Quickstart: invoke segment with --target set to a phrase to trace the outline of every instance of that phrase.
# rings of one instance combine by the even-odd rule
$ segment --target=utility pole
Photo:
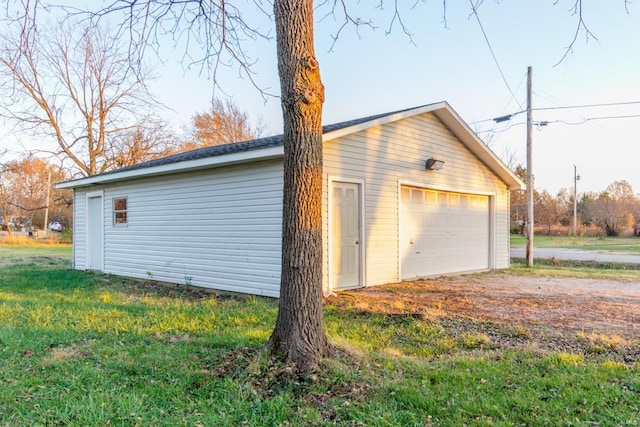
[[[45,207],[44,220],[43,228],[44,230],[45,236],[48,237],[48,222],[49,206],[50,200],[51,178],[51,172],[52,171],[48,170],[47,180],[46,197]]]
[[[574,190],[573,199],[574,197],[573,215],[573,236],[576,237],[577,235],[577,181],[581,179],[579,175],[577,175],[577,168],[575,164],[574,165]]]
[[[532,66],[529,66],[527,76],[527,148],[526,152],[527,170],[526,196],[527,208],[527,231],[526,254],[526,262],[528,267],[533,267],[533,249],[534,227],[533,189],[532,158],[532,71]]]

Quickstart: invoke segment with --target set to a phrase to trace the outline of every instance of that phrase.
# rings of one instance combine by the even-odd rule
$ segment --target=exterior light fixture
[[[437,160],[433,158],[431,158],[426,161],[426,170],[439,170],[443,168],[445,162],[441,160]]]

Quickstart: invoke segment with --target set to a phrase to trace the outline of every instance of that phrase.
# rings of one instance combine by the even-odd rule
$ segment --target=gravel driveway
[[[451,307],[461,314],[511,322],[520,322],[549,327],[559,330],[587,333],[615,334],[629,338],[640,338],[640,283],[630,283],[602,280],[567,278],[526,277],[491,275],[478,275],[470,277],[460,276],[451,280],[446,278],[434,280],[434,296],[440,294],[444,300],[467,299],[466,307]]]
[[[405,313],[420,314],[426,319],[446,325],[452,319],[461,324],[461,330],[475,329],[491,336],[492,341],[501,346],[531,347],[544,350],[588,352],[598,348],[624,361],[640,361],[640,283],[629,283],[605,280],[541,277],[525,277],[499,273],[486,273],[399,283],[340,293],[333,303],[340,304],[348,300],[353,307],[390,313]],[[522,339],[515,339],[504,330],[518,330]]]

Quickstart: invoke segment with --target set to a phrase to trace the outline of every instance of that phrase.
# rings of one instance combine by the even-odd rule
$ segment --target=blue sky
[[[608,2],[584,1],[583,21],[598,40],[581,30],[573,49],[561,63],[557,65],[574,36],[578,17],[571,12],[575,0],[515,1],[485,0],[477,11],[504,76],[503,80],[468,1],[447,2],[445,27],[442,2],[408,3],[401,16],[413,35],[413,45],[397,24],[391,34],[386,34],[391,17],[391,2],[383,3],[387,9],[381,10],[361,4],[354,6],[353,14],[371,18],[377,29],[361,28],[358,35],[352,28],[344,30],[331,52],[332,37],[341,24],[340,16],[321,19],[329,10],[321,6],[316,13],[316,51],[326,92],[324,123],[329,123],[446,100],[481,136],[499,156],[512,151],[520,163],[525,163],[525,113],[501,124],[483,120],[523,110],[526,105],[526,69],[533,66],[533,108],[562,107],[603,103],[640,102],[640,8],[635,3],[625,6],[624,1]],[[550,125],[534,129],[534,172],[537,188],[552,191],[573,186],[573,164],[577,165],[580,176],[579,191],[599,191],[615,180],[626,180],[640,193],[640,118],[590,120],[582,124],[575,124],[590,118],[614,116],[640,115],[640,103],[625,106],[535,111],[533,121],[548,121]],[[168,114],[171,120],[187,122],[194,112],[207,110],[212,94],[212,82],[195,70],[186,70],[177,62],[183,52],[177,49],[165,51],[166,63],[158,71],[162,76],[151,87],[174,112]],[[246,110],[254,120],[263,119],[270,133],[280,133],[282,120],[279,99],[271,98],[265,103],[256,89],[245,79],[239,78],[237,69],[231,67],[222,73],[220,83],[241,109]],[[248,53],[258,60],[254,69],[258,83],[275,94],[279,92],[274,40],[247,43]],[[248,15],[267,30],[270,24],[263,17]]]

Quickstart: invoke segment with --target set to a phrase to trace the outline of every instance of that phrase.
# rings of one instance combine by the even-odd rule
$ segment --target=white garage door
[[[400,239],[401,279],[410,279],[423,276],[485,269],[489,268],[489,241],[490,223],[489,196],[445,192],[401,186]]]

